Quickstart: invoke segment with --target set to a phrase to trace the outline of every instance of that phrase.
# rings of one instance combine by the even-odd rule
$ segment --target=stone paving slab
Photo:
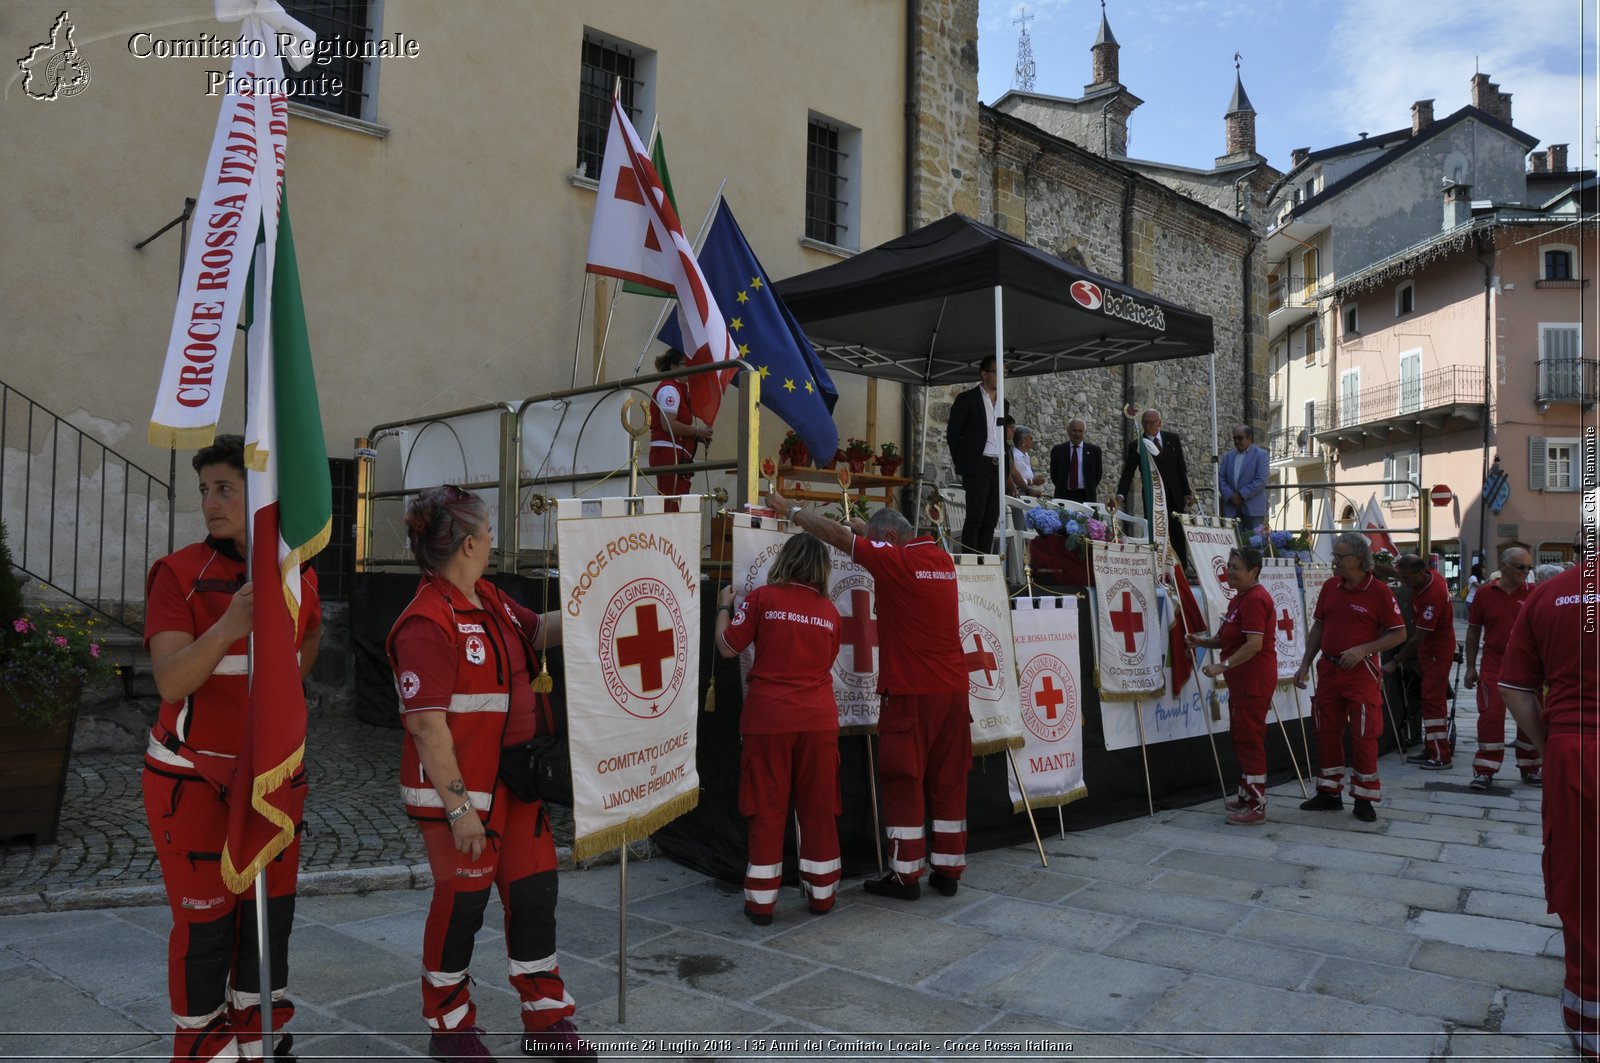
[[[1260,859],[1225,853],[1174,849],[1157,859],[1157,864],[1171,869],[1218,876],[1234,876],[1241,880],[1266,885],[1293,885],[1299,883],[1307,869],[1306,865],[1281,851],[1277,859]]]
[[[1300,948],[1331,956],[1355,957],[1403,966],[1416,949],[1416,939],[1404,930],[1363,925],[1287,911],[1257,910],[1241,925],[1232,931],[1233,936],[1289,947]]]
[[[1379,927],[1402,928],[1409,917],[1410,907],[1394,899],[1357,896],[1310,889],[1303,886],[1266,887],[1259,891],[1256,902],[1260,907],[1328,919]]]
[[[1117,940],[1103,950],[1103,954],[1183,971],[1228,972],[1236,982],[1289,989],[1300,986],[1306,979],[1308,970],[1320,963],[1322,957],[1314,953],[1274,944],[1177,928],[1143,925]]]
[[[1172,871],[1151,882],[1151,888],[1165,892],[1229,902],[1244,903],[1257,899],[1262,889],[1254,882],[1189,871]]]
[[[971,957],[953,966],[927,986],[932,991],[960,996],[986,1006],[1036,1014],[1085,1029],[1103,1031],[1124,1030],[1184,978],[1184,973],[1167,967],[1067,949],[1034,949],[1007,962],[1002,958]]]
[[[1418,947],[1409,964],[1413,969],[1454,976],[1469,972],[1482,972],[1487,980],[1487,968],[1492,965],[1493,981],[1500,986],[1558,998],[1564,977],[1564,964],[1561,960],[1543,956],[1532,956],[1507,953],[1487,953],[1483,950],[1440,941],[1424,941]]]
[[[1464,970],[1459,978],[1424,974],[1401,967],[1341,957],[1331,957],[1319,967],[1306,985],[1307,991],[1342,998],[1359,1004],[1391,1007],[1403,1006],[1406,1010],[1480,1028],[1488,1026],[1498,997],[1498,987],[1484,982],[1470,980],[1472,972]]]
[[[1541,897],[1499,893],[1488,890],[1471,890],[1468,895],[1465,907],[1466,914],[1479,915],[1512,920],[1553,929],[1560,929],[1560,919],[1546,910],[1546,901]]]
[[[1252,910],[1246,905],[1147,891],[1129,890],[1118,884],[1102,883],[1087,887],[1068,898],[1063,904],[1075,909],[1082,908],[1142,920],[1217,932],[1225,931],[1243,921]]]

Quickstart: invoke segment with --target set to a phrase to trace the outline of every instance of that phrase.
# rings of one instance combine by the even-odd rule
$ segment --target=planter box
[[[42,728],[23,725],[17,718],[16,706],[10,694],[0,688],[0,842],[31,836],[33,844],[53,844],[56,838],[72,740],[78,716],[78,691],[71,695],[72,708],[51,726]]]

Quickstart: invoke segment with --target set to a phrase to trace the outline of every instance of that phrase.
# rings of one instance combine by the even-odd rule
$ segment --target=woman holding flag
[[[262,1031],[254,888],[238,896],[223,882],[221,859],[228,833],[230,788],[245,731],[248,705],[248,640],[252,627],[252,584],[245,582],[248,516],[245,486],[244,441],[240,435],[221,435],[193,456],[208,536],[156,562],[148,576],[145,636],[162,705],[149,737],[142,781],[146,812],[173,918],[168,945],[169,994],[175,1026],[174,1061],[261,1058]],[[288,941],[293,920],[299,837],[266,866],[274,1031],[281,1030],[295,1010],[286,996]],[[301,605],[295,634],[302,679],[314,665],[322,631],[315,573],[303,568]],[[303,769],[290,778],[291,812],[298,830],[307,791]],[[292,1035],[283,1035],[275,1045],[275,1058],[291,1059]]]
[[[1278,679],[1274,629],[1275,607],[1270,593],[1259,583],[1263,557],[1256,549],[1243,547],[1230,550],[1226,578],[1235,592],[1216,637],[1193,634],[1185,635],[1186,645],[1221,650],[1220,656],[1201,669],[1209,678],[1224,678],[1229,692],[1230,730],[1235,755],[1241,774],[1237,797],[1226,803],[1228,825],[1255,825],[1266,821],[1266,761],[1264,745],[1269,709]]]
[[[691,406],[690,391],[685,378],[662,380],[653,393],[649,409],[650,447],[648,461],[649,467],[663,467],[692,462],[699,442],[710,443],[713,437],[712,428],[697,421]],[[674,496],[690,493],[693,479],[688,473],[658,474],[656,480],[658,491],[663,495]],[[687,365],[687,355],[673,347],[654,359],[657,371],[664,373]],[[676,503],[671,503],[669,509],[676,512]]]
[[[576,1007],[562,980],[555,950],[556,850],[546,809],[533,793],[520,796],[507,787],[520,747],[555,730],[549,698],[532,685],[539,670],[536,652],[561,642],[560,612],[532,613],[484,579],[493,540],[488,508],[480,497],[449,485],[419,493],[406,509],[410,545],[422,573],[418,589],[389,634],[387,649],[397,686],[405,731],[400,780],[407,811],[421,829],[435,885],[423,939],[422,1013],[431,1030],[430,1054],[442,1063],[493,1059],[480,1037],[468,968],[493,883],[503,904],[511,986],[520,998],[526,1054],[592,1059],[594,1050],[579,1038],[571,1019]]]

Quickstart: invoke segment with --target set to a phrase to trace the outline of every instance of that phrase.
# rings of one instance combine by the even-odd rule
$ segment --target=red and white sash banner
[[[1012,598],[1012,633],[1019,671],[1018,692],[1025,742],[1016,759],[1017,773],[1007,773],[1015,812],[1023,812],[1028,807],[1063,806],[1088,795],[1083,776],[1083,729],[1084,687],[1081,675],[1078,603],[1075,597]]]
[[[1277,674],[1280,682],[1291,681],[1304,656],[1307,627],[1300,590],[1296,563],[1293,559],[1264,558],[1259,581],[1273,599],[1274,630],[1271,634],[1277,652]]]
[[[954,557],[959,597],[960,642],[966,657],[973,757],[1024,746],[1024,733],[1020,720],[1010,608],[1003,567],[995,555],[959,554]]]
[[[1149,546],[1095,543],[1090,546],[1096,604],[1096,678],[1101,702],[1143,700],[1164,691],[1167,685],[1164,665],[1167,631],[1158,604],[1153,551]]]
[[[147,435],[153,445],[170,448],[198,448],[211,444],[220,418],[233,345],[258,234],[266,241],[265,262],[274,262],[285,161],[288,123],[282,55],[299,71],[309,64],[316,35],[270,1],[218,0],[217,15],[226,22],[243,18],[239,38],[246,42],[232,64],[195,207],[196,228],[187,247],[161,380]]]
[[[829,594],[842,618],[841,649],[833,664],[833,686],[842,734],[872,733],[876,728],[880,704],[877,692],[878,648],[874,585],[871,576],[848,556],[830,547],[831,568]],[[733,586],[740,599],[766,582],[767,574],[785,540],[799,528],[780,519],[735,512],[732,516],[733,538]],[[741,677],[746,678],[755,658],[753,646],[741,654]]]
[[[678,319],[690,365],[736,360],[738,352],[669,196],[645,148],[619,102],[614,97],[608,137],[603,156],[585,271],[617,277],[678,296]],[[715,420],[721,397],[735,370],[701,373],[686,379],[695,412],[708,424]]]
[[[1211,719],[1210,681],[1193,672],[1177,698],[1172,696],[1165,687],[1157,694],[1132,703],[1107,700],[1102,692],[1101,716],[1105,747],[1109,750],[1139,747],[1141,739],[1140,722],[1142,718],[1144,742],[1149,745],[1170,741],[1206,736],[1208,731],[1222,742],[1229,731],[1229,715],[1225,691],[1219,690],[1216,704],[1221,719]],[[1208,684],[1203,690],[1201,681]]]
[[[1194,585],[1200,592],[1210,631],[1215,632],[1220,629],[1222,618],[1236,593],[1227,582],[1227,565],[1229,552],[1238,546],[1237,534],[1232,523],[1184,515],[1180,521],[1196,576]]]
[[[583,859],[644,837],[697,805],[699,789],[695,758],[699,700],[701,515],[698,495],[677,496],[681,512],[665,512],[666,497],[559,499],[557,520],[569,738],[574,794],[574,859]]]

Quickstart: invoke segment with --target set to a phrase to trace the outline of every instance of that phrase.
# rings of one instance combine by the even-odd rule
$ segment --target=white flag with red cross
[[[1158,607],[1154,554],[1150,546],[1094,543],[1090,546],[1097,617],[1096,671],[1101,701],[1141,700],[1163,692],[1167,684],[1164,661],[1168,633]]]
[[[842,735],[876,732],[880,701],[876,688],[879,658],[874,584],[871,576],[847,555],[830,547],[831,571],[828,592],[841,618],[841,646],[833,665],[833,688]],[[783,544],[799,527],[777,518],[732,513],[733,547],[732,581],[738,601],[763,583]],[[754,646],[741,653],[741,678],[745,680],[754,661]]]
[[[680,496],[681,512],[666,512],[664,497],[559,500],[557,521],[569,739],[574,795],[574,859],[583,859],[647,836],[697,805],[699,786],[696,762],[701,616],[700,591],[701,520],[699,496]]]
[[[1083,716],[1086,693],[1081,674],[1078,600],[1072,597],[1012,598],[1012,623],[1018,668],[1019,714],[1026,740],[1017,758],[1017,772],[1007,774],[1015,812],[1024,812],[1023,793],[1033,808],[1065,805],[1088,795],[1083,772]]]
[[[1265,558],[1263,562],[1259,581],[1273,599],[1274,628],[1270,635],[1277,655],[1277,675],[1280,683],[1292,680],[1304,657],[1307,628],[1295,559]]]
[[[978,756],[1023,746],[1024,734],[1020,720],[1010,608],[1003,568],[993,555],[955,555],[959,597],[960,641],[966,658],[973,755]]]
[[[739,355],[668,194],[648,154],[618,100],[613,99],[612,116],[601,168],[585,271],[620,278],[678,296],[679,324],[690,366],[735,360]],[[692,408],[708,424],[714,421],[722,396],[735,370],[700,373],[687,378]]]

